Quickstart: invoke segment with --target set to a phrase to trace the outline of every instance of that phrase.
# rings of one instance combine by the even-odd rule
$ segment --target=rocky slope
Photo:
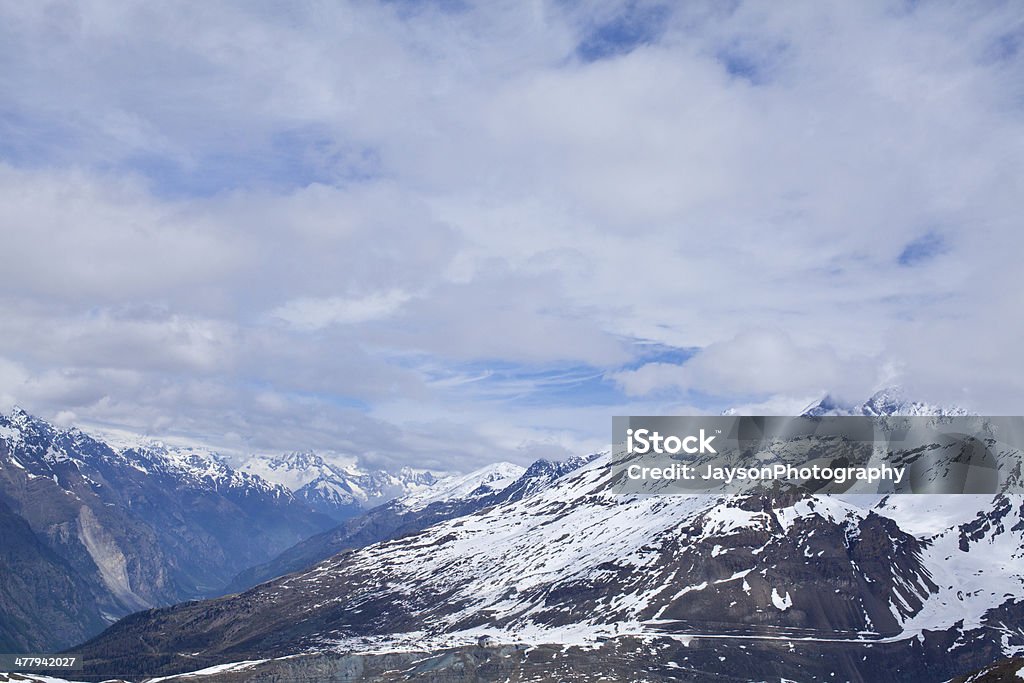
[[[16,514],[0,498],[0,615],[0,652],[22,652],[31,650],[45,643],[57,648],[68,647],[99,631],[107,625],[99,607],[100,601],[94,590],[70,565],[40,541],[26,522]]]

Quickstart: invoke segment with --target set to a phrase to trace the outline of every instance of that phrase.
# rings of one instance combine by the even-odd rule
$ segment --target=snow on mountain
[[[253,492],[279,497],[288,495],[288,489],[265,478],[232,468],[227,458],[212,449],[198,446],[175,446],[156,440],[122,434],[112,442],[104,437],[102,431],[91,434],[74,427],[64,429],[29,414],[17,405],[8,416],[0,416],[0,438],[13,448],[20,448],[34,455],[29,459],[40,465],[46,464],[71,463],[80,469],[99,464],[126,466],[145,474],[173,478],[177,484],[203,490]],[[10,458],[12,466],[25,468],[13,454]],[[33,476],[51,476],[51,472],[32,472]]]
[[[145,473],[157,473],[172,477],[184,484],[221,492],[234,491],[247,495],[258,493],[278,498],[289,497],[290,493],[286,487],[249,472],[238,470],[231,467],[228,460],[215,451],[199,447],[190,446],[176,447],[156,441],[123,450],[121,454],[130,465]]]
[[[137,662],[138,652],[118,644],[145,641],[162,655],[152,671],[162,673],[246,657],[343,657],[410,652],[478,652],[482,642],[516,648],[525,663],[554,649],[568,658],[580,646],[604,667],[649,661],[653,651],[688,672],[762,680],[769,662],[776,677],[814,681],[841,674],[841,680],[912,681],[925,669],[932,680],[942,680],[1024,651],[1024,509],[1020,496],[898,496],[730,495],[626,495],[614,493],[616,471],[605,454],[561,473],[559,463],[537,463],[493,497],[494,503],[387,540],[348,550],[307,569],[218,600],[157,611],[116,626],[85,648],[98,673],[117,671],[122,661]],[[960,410],[907,401],[882,391],[860,406],[840,407],[823,402],[808,409],[810,414],[965,414]],[[193,651],[202,642],[203,656],[171,662],[165,653]]]
[[[505,462],[499,462],[479,469],[468,474],[451,476],[440,479],[432,485],[410,493],[397,500],[400,504],[411,510],[420,510],[433,503],[457,500],[468,500],[488,495],[503,490],[521,477],[526,471],[525,467]]]
[[[241,469],[287,487],[300,499],[319,511],[340,520],[349,518],[363,510],[402,496],[428,489],[438,481],[430,472],[418,472],[406,467],[395,473],[378,470],[366,470],[346,462],[333,462],[314,452],[295,452],[275,457],[254,456],[245,462]]]
[[[187,605],[150,613],[130,624],[117,625],[85,649],[98,674],[118,666],[118,645],[141,638],[161,653],[185,651],[193,643],[203,643],[202,657],[180,665],[208,665],[225,656],[281,657],[303,652],[327,653],[433,651],[474,646],[484,636],[494,643],[599,647],[609,639],[665,640],[690,646],[693,639],[749,642],[789,640],[853,643],[867,657],[869,646],[904,636],[902,624],[919,613],[936,587],[921,559],[925,544],[883,517],[837,499],[802,496],[781,500],[752,496],[627,496],[614,493],[610,456],[602,456],[530,495],[438,523],[417,533],[343,553],[310,568],[211,604]]]
[[[987,617],[1009,603],[1024,602],[1024,500],[1020,495],[964,495],[887,495],[869,505],[873,511],[895,521],[899,527],[923,541],[922,561],[936,587],[927,598],[920,612],[904,620],[902,627],[907,633],[954,627],[961,632],[987,627]],[[967,416],[968,412],[957,406],[944,406],[908,400],[899,388],[888,388],[877,393],[864,403],[856,406],[841,406],[828,397],[808,408],[804,414],[813,416],[834,415]],[[1007,641],[1020,638],[1020,627],[1008,630],[1003,643],[1005,655],[1024,651],[1019,644],[1011,648]]]
[[[560,462],[539,460],[526,469],[509,463],[500,463],[482,468],[470,474],[444,478],[432,486],[373,508],[358,516],[345,521],[337,527],[300,542],[269,562],[242,572],[227,586],[225,592],[238,592],[274,578],[307,568],[340,552],[413,533],[443,521],[464,516],[493,505],[519,499],[553,485],[558,478],[588,462],[593,458],[571,458]]]
[[[883,416],[888,415],[911,416],[965,416],[970,414],[965,410],[955,406],[947,407],[911,400],[905,397],[901,387],[888,387],[877,392],[863,403],[852,405],[843,403],[828,395],[804,409],[803,415],[817,417],[833,415],[838,416]]]
[[[938,625],[959,624],[960,630],[967,631],[983,627],[989,614],[1009,601],[1024,601],[1024,498],[1018,496],[998,496],[966,523],[957,524],[929,538],[922,559],[937,587],[925,604],[924,609],[903,625],[906,630],[934,629]],[[1019,622],[1015,625],[1005,626],[1012,634],[1021,632],[1022,626]],[[1016,648],[1013,653],[1024,653],[1024,648]]]
[[[336,471],[340,472],[353,466],[351,464],[337,463],[332,466],[327,463],[322,456],[307,450],[306,452],[294,452],[277,456],[252,456],[239,465],[240,469],[260,476],[268,480],[282,485],[295,492],[324,474],[334,475]]]
[[[0,415],[0,498],[9,506],[12,518],[20,518],[68,571],[73,581],[86,588],[84,616],[96,611],[113,618],[135,610],[209,595],[242,569],[270,559],[299,540],[328,528],[330,519],[308,508],[283,487],[230,467],[218,454],[199,448],[174,448],[156,442],[119,449],[76,428],[61,428],[16,408],[8,415]],[[28,625],[22,634],[55,633],[58,629]],[[53,641],[36,641],[34,647],[54,647]],[[4,548],[16,556],[25,548]],[[0,610],[0,622],[11,618]],[[88,630],[92,621],[77,625]]]

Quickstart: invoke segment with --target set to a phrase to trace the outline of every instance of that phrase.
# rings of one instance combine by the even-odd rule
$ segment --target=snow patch
[[[792,605],[792,598],[787,590],[784,596],[778,592],[778,589],[773,587],[772,592],[771,599],[774,606],[781,611],[787,611]]]

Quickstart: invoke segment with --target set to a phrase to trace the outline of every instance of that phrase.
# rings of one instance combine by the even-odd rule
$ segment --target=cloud
[[[709,344],[684,363],[648,363],[636,369],[613,373],[612,377],[628,395],[639,396],[666,390],[678,390],[717,396],[746,397],[754,396],[834,394],[855,396],[864,395],[876,386],[878,379],[869,373],[874,364],[870,358],[842,359],[827,345],[800,345],[781,330],[763,329],[743,332],[728,340]]]
[[[923,396],[999,412],[1022,412],[1018,256],[1024,247],[1017,217],[1024,162],[1021,61],[1011,29],[1019,23],[1011,5],[691,3],[685,5],[589,0],[578,3],[366,3],[272,7],[230,2],[182,8],[95,2],[10,4],[0,8],[0,181],[0,317],[0,396],[47,415],[219,440],[237,449],[331,448],[389,463],[446,462],[461,468],[500,457],[527,459],[535,448],[580,451],[607,441],[606,417],[620,413],[795,405],[824,390],[860,398],[877,383],[897,380]],[[651,345],[677,351],[677,358],[649,358]]]
[[[291,300],[271,311],[269,315],[301,330],[316,330],[333,325],[340,325],[358,323],[385,318],[393,314],[411,297],[402,291],[389,291],[356,298],[333,297],[319,298],[300,298]]]
[[[25,383],[29,376],[28,372],[18,364],[4,358],[0,357],[0,410],[9,411],[13,406],[17,405],[18,397],[22,394]]]

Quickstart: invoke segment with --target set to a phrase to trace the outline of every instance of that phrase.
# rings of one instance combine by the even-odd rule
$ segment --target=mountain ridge
[[[99,676],[130,666],[161,675],[219,663],[271,658],[259,666],[268,673],[298,670],[297,656],[315,668],[353,661],[407,661],[410,678],[418,670],[411,654],[454,676],[453,666],[536,666],[538,656],[550,665],[560,656],[582,665],[584,651],[610,669],[652,671],[654,680],[668,680],[686,670],[697,680],[765,675],[766,661],[776,675],[798,681],[840,675],[851,680],[895,681],[948,679],[1024,649],[1023,605],[1024,507],[1012,496],[975,496],[957,500],[976,509],[933,533],[909,533],[899,521],[931,504],[928,500],[895,509],[870,496],[858,501],[809,494],[658,496],[616,494],[609,455],[600,455],[562,473],[558,463],[538,463],[484,506],[393,538],[341,552],[310,567],[224,598],[134,615],[83,646]],[[155,659],[129,649],[140,636],[153,645]],[[902,403],[880,398],[873,405],[894,415]],[[673,666],[651,667],[650,652],[659,651]],[[183,660],[174,653],[202,651],[202,661]],[[534,487],[529,472],[544,481]]]
[[[432,487],[438,480],[431,472],[418,472],[406,466],[395,473],[361,468],[354,465],[331,462],[323,456],[312,451],[297,451],[272,457],[260,456],[249,457],[240,466],[241,470],[283,485],[292,491],[296,498],[313,508],[339,521],[355,516],[366,510],[396,498]]]

